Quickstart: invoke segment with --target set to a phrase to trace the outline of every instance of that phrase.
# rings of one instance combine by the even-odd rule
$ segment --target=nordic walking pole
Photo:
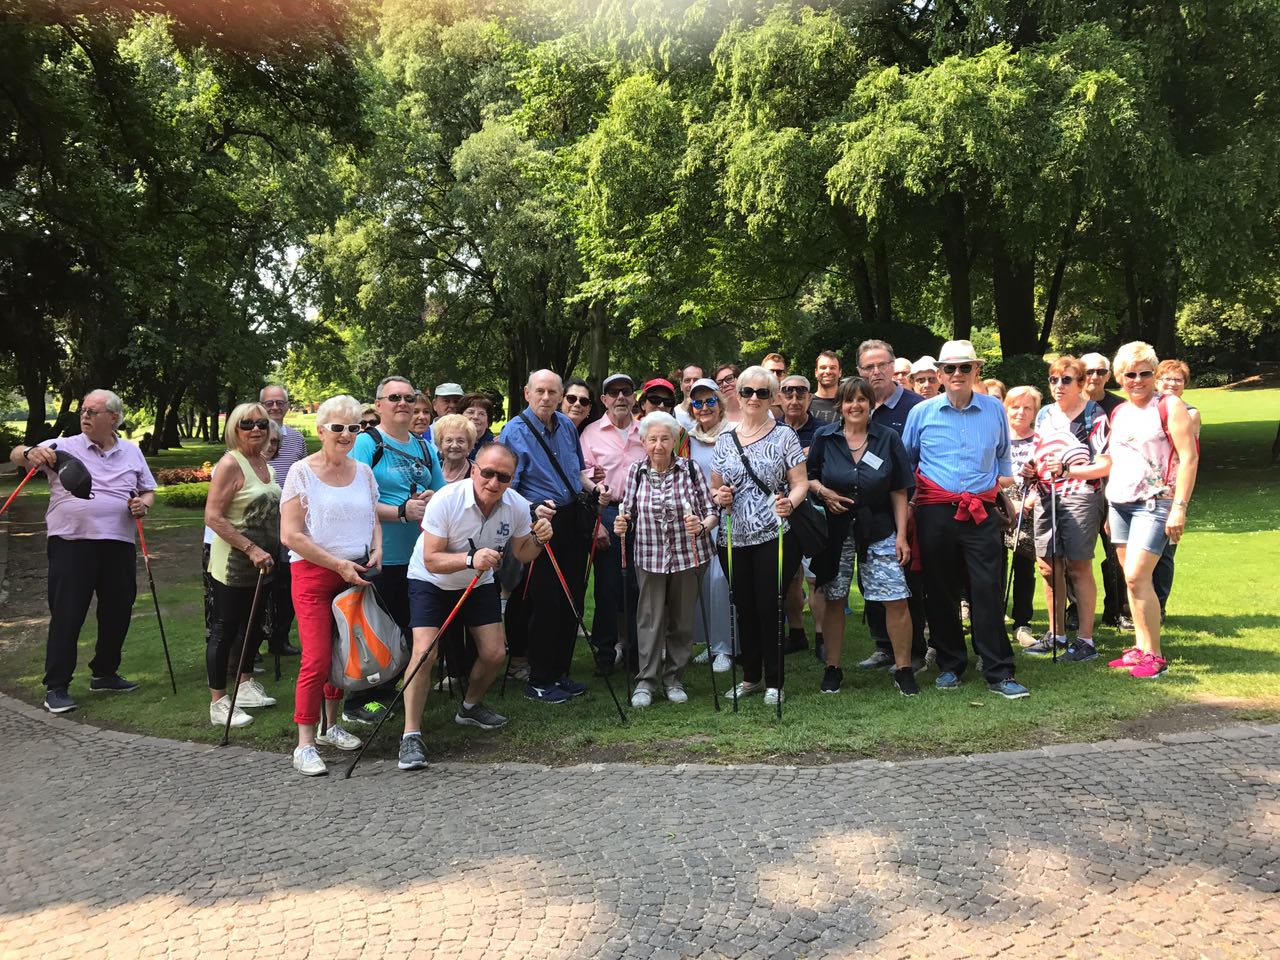
[[[476,573],[430,643],[422,656],[405,675],[404,679],[391,704],[383,713],[370,736],[366,738],[344,774],[343,779],[349,779],[369,745],[377,736],[386,720],[394,711],[396,704],[403,696],[404,691],[412,681],[423,664],[427,662],[449,626],[476,585],[483,573]]]
[[[151,560],[145,540],[141,518],[135,518],[138,535],[144,558],[144,565],[147,572],[151,594],[153,598],[164,653],[171,682],[172,691],[176,695],[176,683],[157,595],[151,564]],[[138,496],[135,491],[134,497]]]
[[[0,516],[5,513],[18,494],[37,471],[40,467],[38,466],[32,466],[25,476],[12,493],[6,500],[0,510]]]
[[[701,615],[706,643],[706,650],[710,674],[712,683],[711,688],[715,712],[720,712],[719,699],[715,684],[714,664],[711,652],[711,637],[705,603],[704,591],[705,575],[709,574],[711,558],[708,559],[708,569],[698,576],[698,591],[697,602]],[[690,539],[695,567],[696,571],[698,564],[697,535],[691,535]],[[689,515],[693,515],[692,505],[687,505]]]
[[[778,582],[777,673],[779,685],[776,706],[776,718],[781,722],[783,706],[783,686],[782,681],[784,666],[784,620],[783,597],[784,586],[783,581],[783,517],[778,517],[778,524],[777,569],[778,573]]]
[[[564,592],[567,601],[579,628],[585,631],[585,626],[575,604],[569,587],[552,549],[549,542],[544,545],[548,558],[551,563]],[[617,698],[607,674],[601,676],[618,711],[622,724],[627,722],[626,714]]]
[[[1009,573],[1004,601],[1003,611],[1008,611],[1013,579],[1013,563],[1017,556],[1016,551],[1021,529],[1025,515],[1025,509],[1020,507],[1014,530],[1013,545],[1009,566]],[[1023,485],[1021,501],[1025,503],[1029,481],[1024,481]]]
[[[738,640],[736,618],[736,606],[734,602],[732,557],[733,557],[732,518],[731,510],[724,514],[726,528],[728,579],[730,606],[731,651],[730,652],[733,712],[738,713],[738,687],[736,663],[738,652]]]
[[[1051,577],[1054,598],[1053,609],[1050,613],[1050,623],[1052,660],[1056,665],[1057,657],[1057,634],[1055,630],[1055,624],[1063,627],[1065,635],[1065,624],[1058,614],[1059,600],[1065,605],[1065,576],[1062,590],[1059,587],[1057,579],[1058,563],[1057,554],[1058,550],[1056,512],[1056,493],[1052,479],[1049,486],[1051,521]]]
[[[245,668],[246,654],[249,648],[251,635],[254,627],[254,622],[258,609],[262,586],[266,570],[259,567],[258,576],[244,633],[241,650],[225,726],[219,745],[226,746],[229,742],[229,735],[241,678]]]
[[[628,539],[630,528],[628,521],[628,529],[621,539],[620,547],[621,563],[622,623],[626,636],[623,642],[623,666],[629,697],[633,695],[631,684],[632,677],[630,651],[633,630],[629,614],[628,570],[627,557]],[[619,516],[629,521],[629,515],[620,512]]]

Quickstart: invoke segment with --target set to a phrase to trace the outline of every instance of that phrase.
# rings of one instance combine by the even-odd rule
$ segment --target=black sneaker
[[[345,705],[342,714],[342,722],[373,724],[379,721],[388,708],[383,704],[377,701],[372,701],[362,705]]]
[[[807,636],[803,630],[792,630],[789,634],[784,650],[785,654],[790,654],[807,650],[808,648]]]
[[[822,693],[836,693],[840,692],[843,676],[843,671],[840,667],[826,666],[820,689]]]
[[[486,730],[497,729],[507,724],[507,718],[488,707],[483,703],[477,703],[470,708],[460,705],[454,719],[456,724],[476,726]]]
[[[423,741],[420,734],[415,733],[402,737],[399,748],[398,766],[400,770],[412,770],[425,768],[427,764],[427,755]]]
[[[893,680],[899,692],[904,696],[915,696],[919,694],[919,687],[912,670],[908,668],[895,668],[890,671]]]
[[[1098,653],[1094,645],[1076,640],[1069,644],[1066,651],[1060,655],[1059,659],[1070,662],[1084,662],[1098,658]]]
[[[76,709],[77,705],[68,692],[67,688],[52,688],[47,690],[43,705],[46,709],[55,714],[69,712]]]
[[[1053,653],[1055,640],[1051,633],[1046,632],[1041,639],[1023,650],[1023,653],[1034,656],[1048,656]],[[1059,651],[1064,651],[1067,645],[1062,639],[1055,642]]]
[[[108,677],[94,677],[90,679],[89,689],[94,692],[130,692],[138,689],[140,684],[128,680],[116,674]]]

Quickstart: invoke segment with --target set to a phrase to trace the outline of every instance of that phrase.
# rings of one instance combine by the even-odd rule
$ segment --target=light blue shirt
[[[572,488],[568,490],[534,434],[521,416],[515,416],[504,426],[499,439],[517,452],[518,462],[512,487],[533,504],[550,499],[557,507],[567,506],[582,488],[581,478],[584,462],[577,431],[571,420],[561,412],[555,411],[550,429],[544,426],[527,406],[522,413],[541,434]]]
[[[975,392],[966,406],[959,408],[953,406],[945,393],[917,404],[910,410],[902,436],[909,458],[924,476],[952,493],[980,493],[991,489],[999,476],[1012,476],[1008,421],[1002,402],[993,397]]]
[[[379,493],[379,502],[398,507],[412,496],[425,490],[440,490],[445,484],[435,447],[426,446],[413,436],[404,444],[383,433],[382,438],[386,448],[376,465],[372,464],[377,446],[371,433],[359,434],[349,456],[372,467]],[[420,531],[418,523],[380,520],[383,537],[383,566],[408,565]]]

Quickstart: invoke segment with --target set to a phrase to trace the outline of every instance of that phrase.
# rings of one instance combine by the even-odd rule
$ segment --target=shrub
[[[999,359],[987,359],[983,366],[982,379],[995,378],[1001,380],[1008,389],[1023,385],[1034,386],[1044,393],[1046,388],[1049,364],[1039,355],[1015,355]]]
[[[211,464],[207,462],[196,468],[175,468],[163,469],[156,472],[155,477],[159,486],[165,486],[206,481],[211,480]]]
[[[204,510],[210,486],[209,481],[199,482],[182,483],[163,487],[157,491],[157,496],[166,504],[170,506],[191,508]]]

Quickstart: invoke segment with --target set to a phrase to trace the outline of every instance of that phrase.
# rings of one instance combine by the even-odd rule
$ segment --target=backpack
[[[370,465],[371,469],[379,463],[385,453],[386,447],[383,436],[376,426],[366,428],[365,432],[372,435],[375,443],[375,450]],[[422,464],[430,473],[433,467],[433,458],[425,440],[410,434],[417,442],[422,452]],[[397,449],[396,452],[409,457]]]
[[[338,594],[331,603],[334,620],[329,683],[346,691],[358,691],[368,689],[396,676],[404,670],[411,652],[402,631],[372,586],[352,586]]]
[[[1168,420],[1169,416],[1167,403],[1168,395],[1162,394],[1157,399],[1157,409],[1162,430],[1169,442],[1170,448],[1170,455],[1162,479],[1171,491],[1174,486],[1179,460],[1176,447],[1168,426]],[[1200,436],[1195,436],[1194,441],[1197,457],[1200,453]],[[1116,412],[1124,403],[1113,408],[1109,420],[1113,421]]]

